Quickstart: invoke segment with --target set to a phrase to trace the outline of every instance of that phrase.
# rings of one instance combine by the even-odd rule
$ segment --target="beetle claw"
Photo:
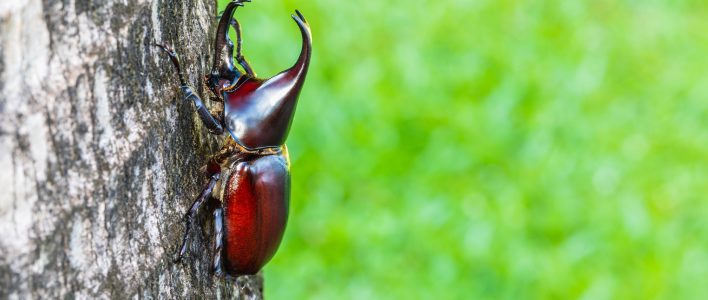
[[[176,53],[169,45],[165,44],[154,43],[155,47],[156,46],[167,53],[177,72],[178,78],[180,82],[180,84],[184,86],[186,83],[183,74],[182,74],[180,65],[179,60]]]
[[[178,254],[176,255],[175,256],[172,261],[176,264],[181,262],[182,256]]]
[[[180,263],[186,252],[187,247],[185,238],[188,233],[187,234],[186,232],[185,237],[183,237],[183,242],[179,249],[176,252],[172,260],[174,264]]]

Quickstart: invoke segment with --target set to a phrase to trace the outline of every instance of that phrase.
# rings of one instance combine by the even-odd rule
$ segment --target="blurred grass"
[[[266,1],[256,0],[235,12],[244,29],[244,53],[261,76],[270,76],[294,63],[300,47],[300,34],[288,14],[298,7],[312,25],[314,40],[313,60],[288,142],[292,161],[292,194],[289,226],[278,254],[265,269],[267,299],[514,299],[518,298],[649,299],[700,299],[708,295],[708,14],[706,1],[487,1],[465,0],[423,1]]]

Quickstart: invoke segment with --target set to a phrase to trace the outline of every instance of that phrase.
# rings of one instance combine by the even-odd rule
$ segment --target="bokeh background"
[[[261,76],[270,76],[294,63],[300,48],[300,34],[289,15],[296,7],[307,17],[314,34],[313,60],[288,142],[293,174],[290,222],[281,249],[264,271],[267,299],[517,299],[521,298],[602,299],[698,299],[708,294],[708,1],[480,1],[476,0],[300,1],[253,1],[235,12],[244,29],[244,53]]]

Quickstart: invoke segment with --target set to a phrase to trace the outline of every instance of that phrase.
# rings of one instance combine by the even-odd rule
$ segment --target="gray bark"
[[[247,276],[229,281],[214,277],[211,270],[213,227],[206,212],[200,218],[192,239],[187,258],[179,265],[171,261],[183,233],[183,216],[207,180],[199,171],[209,154],[218,149],[219,138],[209,135],[198,119],[192,104],[182,101],[174,71],[165,56],[152,46],[153,42],[164,41],[173,44],[180,55],[189,81],[204,96],[201,81],[207,70],[216,11],[214,0],[171,1],[167,0],[2,0],[0,6],[0,204],[0,299],[15,298],[260,298],[263,293],[261,276]]]

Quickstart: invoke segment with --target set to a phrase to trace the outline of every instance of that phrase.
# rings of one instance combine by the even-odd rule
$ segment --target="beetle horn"
[[[311,54],[312,42],[311,32],[309,25],[302,14],[296,10],[292,17],[298,25],[302,35],[302,48],[298,59],[292,67],[284,71],[269,79],[265,83],[266,86],[273,85],[289,87],[288,94],[293,97],[293,102],[296,101],[298,95],[303,85],[309,66]],[[289,105],[295,105],[295,103],[290,103]]]
[[[229,28],[234,13],[237,7],[245,5],[241,2],[251,2],[249,1],[231,1],[226,7],[222,15],[217,28],[214,50],[214,63],[212,69],[211,76],[217,76],[220,78],[225,78],[232,79],[238,76],[238,70],[234,67],[233,58],[234,45],[229,36]]]
[[[292,17],[298,25],[302,35],[302,47],[300,55],[297,61],[290,69],[285,72],[294,77],[296,82],[295,88],[300,89],[303,83],[310,63],[312,43],[312,39],[310,27],[305,18],[298,10],[295,10],[296,15],[291,15]]]
[[[307,22],[300,12],[296,11],[292,17],[298,25],[302,35],[302,48],[298,59],[292,67],[266,80],[256,79],[248,79],[237,89],[229,92],[225,97],[225,113],[224,120],[232,136],[240,144],[248,149],[255,149],[265,147],[277,147],[283,145],[287,137],[294,115],[299,95],[302,89],[308,69],[311,55],[312,42],[310,28]]]

